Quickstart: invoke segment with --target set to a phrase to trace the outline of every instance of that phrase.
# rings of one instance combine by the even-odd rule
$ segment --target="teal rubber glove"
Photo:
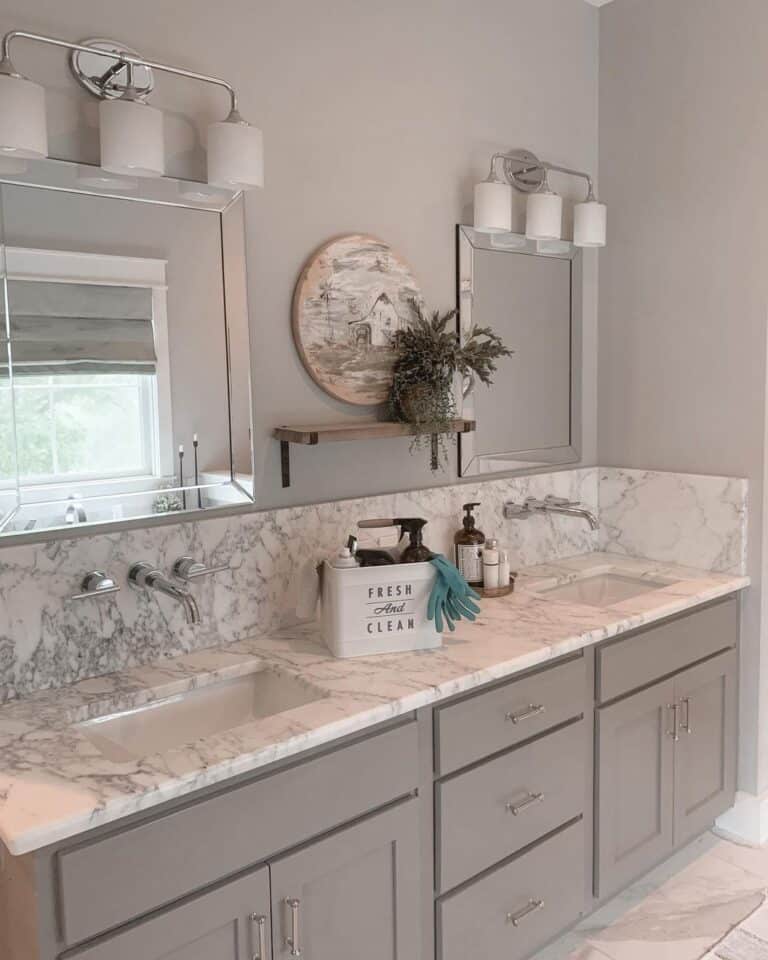
[[[455,621],[463,618],[473,621],[481,610],[474,600],[480,596],[469,586],[457,568],[441,555],[436,555],[429,561],[438,573],[428,602],[427,619],[434,620],[437,631],[442,633],[444,622],[450,631],[455,630]]]
[[[437,554],[429,561],[437,569],[442,578],[446,580],[448,586],[455,595],[460,598],[471,598],[478,601],[481,597],[471,588],[458,569],[442,555]],[[475,612],[479,612],[479,607],[477,607]]]

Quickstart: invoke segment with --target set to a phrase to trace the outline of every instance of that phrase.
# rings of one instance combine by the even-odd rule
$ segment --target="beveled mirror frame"
[[[169,178],[139,178],[127,189],[121,189],[115,178],[105,174],[98,166],[53,159],[29,160],[25,173],[11,175],[0,172],[0,186],[22,186],[151,204],[194,209],[218,214],[220,226],[224,299],[224,333],[227,363],[227,426],[229,433],[230,460],[229,481],[223,485],[208,485],[232,491],[234,503],[200,508],[195,505],[196,497],[188,496],[185,509],[159,514],[146,513],[121,519],[82,522],[72,526],[43,528],[33,531],[0,531],[0,547],[97,534],[117,529],[130,529],[172,524],[216,516],[238,514],[253,508],[255,497],[255,469],[253,443],[252,377],[251,373],[244,199],[242,191],[232,192],[203,183]],[[235,469],[233,430],[247,431],[248,460],[247,471]],[[0,293],[6,301],[5,238],[0,204]],[[247,357],[240,356],[240,369],[234,370],[232,344],[236,338],[241,355],[243,343],[248,346]],[[237,409],[234,402],[235,377],[240,377],[239,396],[247,396],[247,409]],[[172,493],[181,488],[167,488],[164,492]],[[186,486],[187,493],[199,488]]]
[[[456,293],[457,329],[463,343],[472,326],[473,262],[475,251],[504,252],[516,256],[554,258],[568,261],[570,266],[570,375],[569,444],[553,447],[487,452],[478,449],[478,435],[474,432],[458,435],[458,472],[460,477],[526,473],[534,469],[578,462],[580,458],[582,419],[582,308],[583,300],[581,251],[568,241],[533,241],[514,233],[483,233],[470,226],[456,225]],[[478,422],[475,398],[476,385],[464,383],[460,400],[461,417]],[[514,343],[506,343],[513,350]]]

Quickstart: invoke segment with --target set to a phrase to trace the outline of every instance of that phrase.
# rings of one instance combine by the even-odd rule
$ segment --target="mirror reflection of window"
[[[34,251],[37,276],[14,277],[13,262],[22,258],[24,251],[18,251],[9,257],[8,293],[11,379],[0,380],[0,391],[12,396],[12,403],[0,397],[0,437],[11,436],[15,426],[19,483],[25,487],[93,481],[115,481],[162,476],[171,452],[163,456],[163,442],[171,446],[169,415],[161,416],[161,397],[169,392],[167,356],[161,358],[158,343],[167,343],[167,337],[155,335],[164,318],[156,308],[164,299],[164,292],[144,286],[100,282],[97,261],[120,259],[51,252],[49,268],[40,272],[47,251]],[[92,268],[95,282],[76,282],[56,275],[62,256],[78,259],[81,276],[83,266]],[[4,482],[12,465],[0,463]]]

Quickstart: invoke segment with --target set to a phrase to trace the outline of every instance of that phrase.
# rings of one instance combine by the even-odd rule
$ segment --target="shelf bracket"
[[[282,440],[280,442],[281,472],[282,480],[282,487],[286,488],[290,487],[290,446],[288,441]]]

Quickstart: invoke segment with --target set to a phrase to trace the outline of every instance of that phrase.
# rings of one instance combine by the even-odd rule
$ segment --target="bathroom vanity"
[[[33,823],[29,806],[0,807],[4,838],[17,831],[0,873],[0,930],[5,931],[3,960],[130,960],[278,957],[459,960],[499,955],[522,960],[700,832],[732,803],[735,791],[736,711],[740,578],[707,573],[683,582],[668,570],[654,590],[605,608],[547,598],[547,581],[529,579],[515,597],[487,603],[479,623],[462,627],[440,652],[335,662],[301,634],[221,648],[222,679],[236,664],[244,677],[255,654],[275,670],[294,673],[326,694],[283,715],[220,735],[216,766],[203,741],[146,765],[127,754],[97,761],[94,742],[73,733],[64,751],[82,755],[81,773],[90,783],[97,768],[111,780],[88,820],[74,814],[80,790],[73,766],[68,797],[63,772],[31,786],[22,770],[15,785],[44,811],[48,789],[49,824]],[[0,730],[5,734],[33,712],[30,701],[0,711]],[[38,704],[44,715],[58,695],[50,692]],[[191,662],[178,674],[190,680]]]

